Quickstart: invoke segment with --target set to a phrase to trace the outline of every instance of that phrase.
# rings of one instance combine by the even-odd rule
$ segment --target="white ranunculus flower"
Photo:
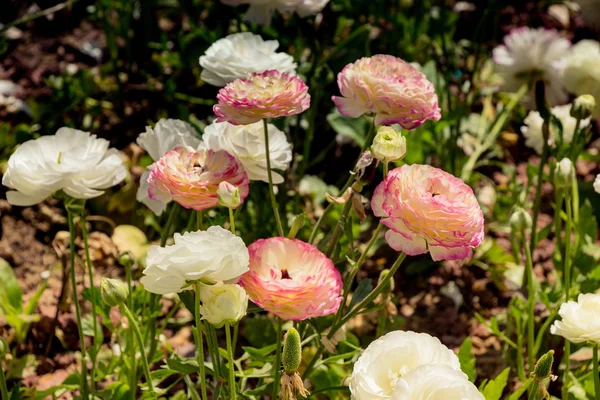
[[[233,125],[227,122],[217,123],[215,122],[205,128],[203,139],[208,148],[214,151],[224,150],[234,156],[243,166],[250,180],[257,180],[268,182],[268,176],[263,123],[259,122],[248,125]],[[269,148],[272,169],[287,170],[292,159],[291,144],[287,141],[286,134],[270,123],[268,126]],[[283,176],[273,171],[272,175],[274,184],[279,184],[283,182]]]
[[[211,324],[219,328],[226,324],[234,324],[243,318],[246,314],[248,303],[248,295],[242,287],[236,284],[225,284],[219,281],[217,284],[209,286],[202,286],[199,294],[201,302],[200,311],[202,318],[206,320]]]
[[[423,365],[411,371],[404,375],[399,379],[390,400],[485,400],[484,396],[480,393],[475,385],[468,380],[465,374],[446,365]]]
[[[174,244],[166,247],[152,246],[148,252],[146,262],[147,266],[140,281],[149,292],[160,294],[177,293],[182,291],[187,282],[201,280],[208,283],[215,283],[219,281],[230,283],[235,283],[240,276],[249,270],[249,253],[242,239],[219,226],[212,226],[205,231],[187,232],[183,235],[176,233],[174,237]]]
[[[23,143],[9,158],[7,172],[3,175],[2,183],[13,190],[7,192],[7,199],[11,204],[19,206],[29,206],[39,203],[61,189],[71,197],[82,199],[94,198],[103,194],[104,190],[119,183],[125,178],[127,171],[118,150],[109,148],[109,142],[89,133],[64,127],[58,130],[55,135],[42,137]]]
[[[593,115],[596,118],[600,117],[600,68],[597,67],[600,65],[600,43],[592,40],[582,40],[573,46],[566,63],[564,71],[564,80],[566,88],[571,92],[578,95],[591,94],[596,100],[596,109]]]
[[[261,73],[267,70],[275,69],[279,71],[295,75],[297,65],[291,55],[281,52],[275,52],[279,46],[278,40],[263,40],[261,36],[248,32],[244,32],[230,35],[214,42],[200,58],[199,62],[202,68],[201,79],[208,83],[217,86],[223,86],[237,79],[245,78],[254,73]]]
[[[534,149],[538,154],[542,153],[544,145],[542,127],[544,121],[538,111],[530,111],[524,121],[525,125],[521,127],[521,131],[525,138],[525,145],[530,148]],[[562,128],[562,141],[568,144],[572,142],[575,132],[577,120],[570,115],[571,104],[566,105],[551,107],[551,113],[561,122]],[[553,147],[559,140],[561,130],[555,123],[550,123],[550,135],[548,141],[549,146]],[[580,129],[587,127],[590,123],[590,118],[580,120]]]
[[[457,356],[436,338],[424,333],[417,333],[410,331],[393,331],[372,342],[364,351],[355,364],[350,381],[351,400],[377,400],[390,399],[400,377],[422,365],[433,364],[446,365],[455,370],[460,371],[460,364]]]
[[[587,294],[579,294],[577,301],[569,301],[561,305],[559,311],[559,315],[561,319],[554,322],[550,329],[550,333],[561,336],[574,343],[592,342],[600,345],[600,295],[591,293]]]
[[[392,127],[388,126],[381,126],[378,130],[372,144],[371,151],[374,157],[383,162],[393,162],[405,156],[406,152],[406,138]]]
[[[317,14],[326,6],[329,0],[220,0],[224,4],[235,6],[248,3],[249,7],[244,17],[245,20],[261,25],[266,26],[270,25],[271,19],[275,10],[282,12],[296,12],[302,17]]]
[[[542,28],[536,29],[521,27],[512,30],[504,39],[504,44],[493,49],[493,59],[496,65],[496,70],[503,79],[502,91],[516,92],[524,84],[528,83],[532,76],[540,77],[546,82],[546,98],[551,105],[564,103],[567,97],[563,84],[562,74],[567,55],[571,44],[567,39],[560,37],[557,31]],[[530,106],[534,104],[533,88],[527,99],[526,104]]]
[[[136,143],[147,151],[153,161],[157,161],[167,152],[178,146],[183,145],[190,146],[197,149],[201,144],[201,140],[196,137],[196,133],[193,127],[187,122],[175,119],[160,119],[153,128],[148,126],[145,132],[139,135]],[[165,209],[168,203],[157,200],[150,199],[148,192],[148,178],[150,174],[151,165],[148,170],[143,173],[140,179],[140,184],[136,196],[137,201],[141,202],[153,211],[156,215],[160,215]]]
[[[600,193],[600,174],[598,174],[595,179],[593,185],[593,189],[594,187],[595,192]]]

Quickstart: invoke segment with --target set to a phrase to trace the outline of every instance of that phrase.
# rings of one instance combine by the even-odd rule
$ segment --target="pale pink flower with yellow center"
[[[337,311],[342,300],[341,292],[342,286],[341,276],[331,260],[314,246],[299,240],[280,237],[261,239],[255,242],[248,247],[250,255],[250,270],[241,277],[239,283],[246,291],[252,301],[261,307],[285,320],[291,320],[298,321],[310,318],[329,315]]]
[[[248,125],[264,119],[284,117],[299,114],[310,107],[310,97],[307,86],[299,77],[273,70],[269,70],[262,73],[253,73],[249,78],[235,80],[220,90],[217,96],[218,102],[213,108],[214,113],[218,116],[217,122],[226,121],[235,125]]]
[[[173,200],[187,209],[202,210],[214,207],[218,204],[218,190],[220,182],[227,182],[237,187],[242,201],[247,197],[249,190],[249,180],[241,164],[231,155],[224,151],[216,151],[201,149],[197,150],[188,146],[179,146],[168,152],[153,164],[148,179],[148,194],[151,199],[166,202]]]
[[[375,190],[371,203],[374,214],[382,218],[381,222],[391,229],[386,232],[386,240],[391,247],[410,255],[417,255],[430,252],[434,261],[469,258],[472,254],[472,249],[481,243],[484,233],[483,229],[484,223],[483,213],[471,188],[458,178],[439,169],[426,165],[404,165],[389,172],[382,183]]]
[[[389,55],[377,55],[367,58],[362,58],[353,63],[346,66],[338,75],[338,84],[342,97],[334,96],[332,98],[341,115],[356,118],[366,113],[375,113],[375,125],[386,125],[399,124],[406,129],[413,129],[419,126],[426,120],[439,120],[442,116],[434,86],[422,72],[403,60]]]

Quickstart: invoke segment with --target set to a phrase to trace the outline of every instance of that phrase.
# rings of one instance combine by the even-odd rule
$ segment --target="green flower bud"
[[[401,134],[391,127],[387,126],[383,126],[379,128],[373,142],[372,149],[373,156],[377,159],[383,162],[391,162],[402,158],[406,153],[406,139]]]
[[[135,262],[133,256],[129,251],[119,254],[118,263],[124,267],[129,268],[133,266]]]
[[[0,337],[0,359],[4,358],[4,357],[9,350],[9,347],[7,342],[6,339]]]
[[[563,158],[560,162],[556,164],[555,171],[555,186],[562,189],[570,187],[573,181],[575,172],[571,160],[567,158]]]
[[[300,214],[296,216],[295,216],[292,222],[290,231],[287,237],[292,239],[295,238],[300,229],[304,226],[305,222],[305,218],[304,214]]]
[[[226,181],[222,181],[219,185],[217,192],[219,205],[230,208],[234,209],[238,207],[241,203],[241,199],[240,192],[239,188]]]
[[[532,218],[527,211],[520,207],[517,207],[514,211],[512,215],[510,216],[509,221],[511,227],[514,231],[519,232],[531,228],[532,224]]]
[[[126,300],[128,296],[129,292],[128,288],[126,284],[119,280],[107,278],[103,278],[101,284],[101,297],[104,302],[110,306],[113,307],[123,304]]]
[[[535,365],[533,376],[535,379],[542,380],[550,376],[554,359],[554,351],[550,350],[539,359]]]
[[[287,333],[284,340],[284,345],[282,357],[282,362],[284,370],[289,374],[291,374],[297,371],[300,365],[302,356],[301,341],[300,336],[298,332],[295,328],[291,328]]]
[[[394,279],[392,278],[387,282],[385,286],[382,290],[382,293],[390,293],[394,291],[395,285]],[[378,285],[383,281],[390,272],[390,270],[389,269],[385,269],[381,271],[381,272],[378,279]]]
[[[577,97],[574,101],[570,113],[572,117],[580,119],[585,119],[590,117],[594,112],[596,108],[596,103],[595,99],[592,95],[587,94]]]

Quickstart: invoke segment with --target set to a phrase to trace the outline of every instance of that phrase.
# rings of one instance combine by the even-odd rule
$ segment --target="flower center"
[[[281,272],[281,279],[292,279],[289,274],[287,270],[286,269],[282,269]]]

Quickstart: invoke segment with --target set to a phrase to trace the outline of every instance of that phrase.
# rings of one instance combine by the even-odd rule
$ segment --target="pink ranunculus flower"
[[[333,96],[332,99],[341,114],[348,117],[356,118],[366,113],[371,112],[375,114],[375,125],[384,125],[399,124],[406,129],[413,129],[419,126],[426,120],[439,120],[442,116],[434,86],[422,72],[403,60],[389,55],[377,55],[367,58],[362,58],[353,63],[346,66],[338,75],[338,85],[342,96]]]
[[[253,73],[249,78],[235,80],[220,90],[217,96],[218,102],[213,108],[214,113],[218,116],[217,122],[227,121],[235,125],[248,125],[269,118],[277,118],[299,114],[310,107],[310,98],[307,85],[298,77],[287,73],[283,73],[276,70],[269,70],[262,73]]]
[[[476,247],[482,242],[484,221],[483,214],[471,188],[458,178],[439,169],[426,165],[404,165],[389,172],[382,183],[375,190],[371,203],[374,214],[382,218],[381,222],[391,229],[386,232],[386,240],[391,247],[410,255],[417,255],[430,252],[433,260],[451,260],[467,258],[472,255],[472,248]]]
[[[148,180],[149,187],[148,194],[151,199],[166,202],[173,200],[186,208],[197,210],[202,210],[214,207],[218,204],[218,190],[220,182],[227,182],[239,188],[240,196],[242,201],[247,197],[249,190],[249,180],[246,173],[240,163],[231,155],[224,151],[216,151],[201,149],[197,150],[188,146],[178,146],[166,154],[153,164]]]
[[[337,311],[342,300],[341,292],[342,286],[341,276],[331,260],[312,245],[299,240],[280,237],[261,239],[255,242],[248,247],[250,255],[250,270],[241,277],[239,283],[246,291],[252,301],[261,307],[285,320],[301,321],[309,318],[329,315]]]

